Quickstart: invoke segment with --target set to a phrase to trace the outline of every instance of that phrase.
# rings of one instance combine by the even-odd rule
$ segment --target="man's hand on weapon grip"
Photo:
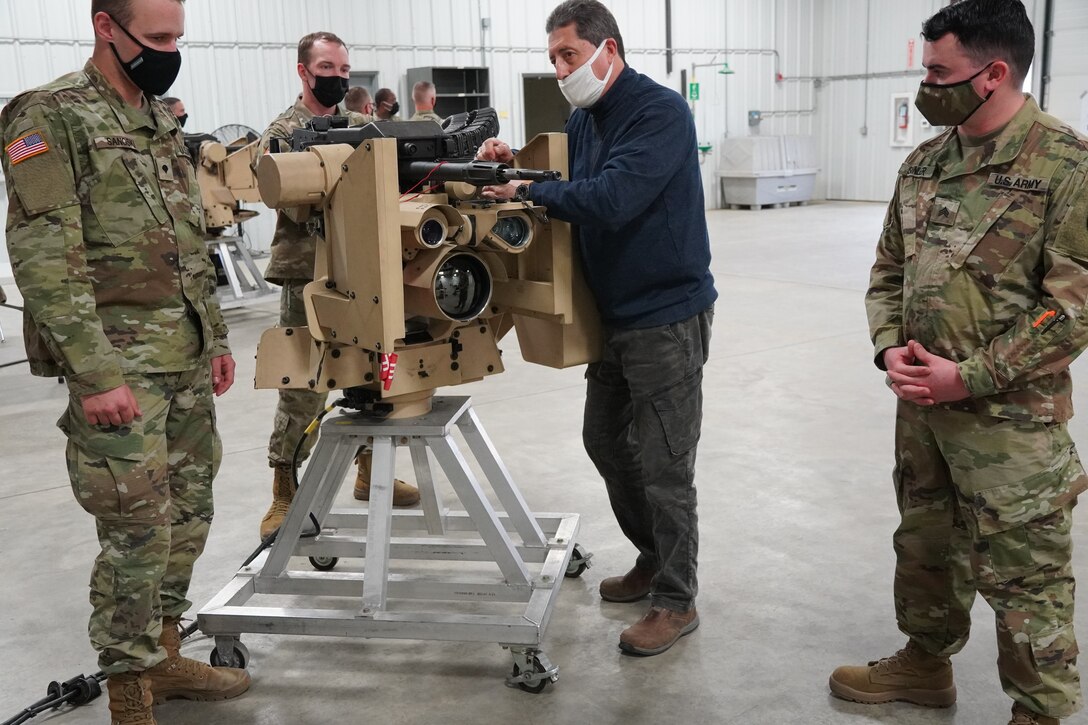
[[[502,163],[510,163],[515,159],[509,144],[496,138],[488,138],[479,148],[476,155],[476,160],[490,161],[494,161]]]

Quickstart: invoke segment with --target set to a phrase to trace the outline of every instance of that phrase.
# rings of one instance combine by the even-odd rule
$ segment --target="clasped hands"
[[[952,402],[968,398],[970,394],[960,375],[957,363],[929,352],[917,341],[911,339],[906,346],[889,348],[883,352],[885,367],[891,383],[891,389],[902,400],[924,406],[930,406],[940,403]]]

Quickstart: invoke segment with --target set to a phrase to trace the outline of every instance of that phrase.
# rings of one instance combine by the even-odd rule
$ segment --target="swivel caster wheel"
[[[569,578],[578,578],[591,566],[590,561],[593,555],[592,553],[587,553],[581,545],[576,543],[573,548],[570,560],[563,576]]]
[[[225,656],[221,653],[219,644],[212,650],[209,659],[209,663],[214,667],[230,667],[242,669],[246,669],[250,656],[248,649],[240,640],[234,640],[233,645],[230,650],[230,654]]]
[[[543,691],[549,683],[555,683],[558,679],[558,667],[552,664],[544,654],[540,652],[517,651],[512,649],[514,657],[514,662],[511,674],[506,680],[506,684],[512,687],[516,686],[526,692],[537,694]]]
[[[320,571],[329,571],[335,568],[338,562],[338,558],[329,556],[309,556],[309,561],[313,568]]]

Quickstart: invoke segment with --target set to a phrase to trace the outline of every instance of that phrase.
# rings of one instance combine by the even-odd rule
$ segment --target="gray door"
[[[571,107],[560,90],[554,74],[523,74],[523,87],[525,130],[525,139],[526,143],[539,133],[554,132],[562,132],[571,112]]]

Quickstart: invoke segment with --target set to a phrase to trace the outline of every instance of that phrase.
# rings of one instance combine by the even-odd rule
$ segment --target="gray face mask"
[[[915,105],[927,121],[934,126],[957,126],[966,122],[992,95],[992,91],[984,97],[979,96],[970,82],[991,67],[992,61],[979,71],[963,81],[947,84],[921,83],[915,101]]]

